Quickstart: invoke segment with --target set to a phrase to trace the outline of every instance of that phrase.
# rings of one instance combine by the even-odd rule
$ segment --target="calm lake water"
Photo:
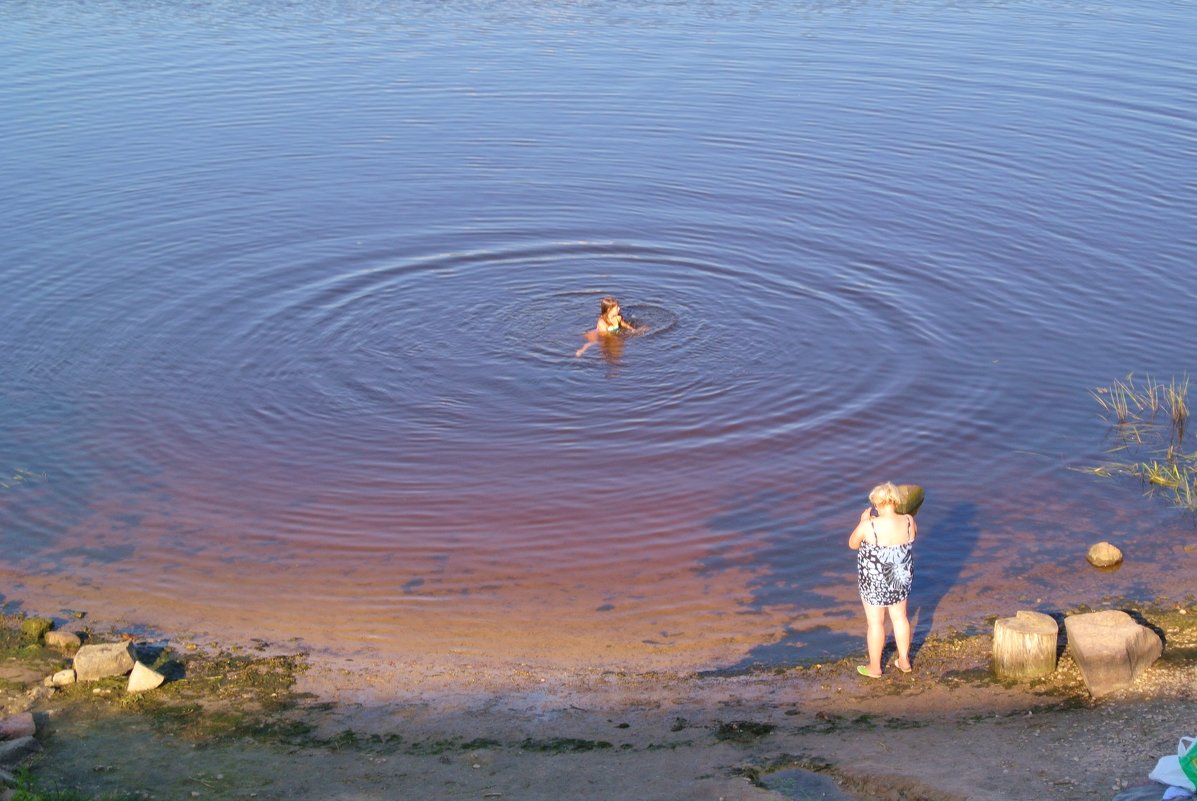
[[[1130,484],[1073,470],[1100,461],[1111,440],[1088,391],[1128,374],[1197,375],[1192,338],[1197,265],[1197,9],[1189,2],[735,2],[724,0],[174,3],[90,3],[5,2],[0,9],[0,210],[5,251],[0,259],[0,469],[37,474],[0,494],[0,605],[45,613],[73,607],[134,624],[304,642],[318,650],[434,659],[449,654],[528,663],[714,667],[788,662],[863,649],[863,623],[847,539],[872,484],[889,479],[926,486],[912,606],[920,632],[979,622],[986,615],[1191,591],[1193,522]],[[573,357],[607,293],[651,331]],[[1106,575],[1083,563],[1087,545],[1103,538],[1126,550],[1126,566]]]

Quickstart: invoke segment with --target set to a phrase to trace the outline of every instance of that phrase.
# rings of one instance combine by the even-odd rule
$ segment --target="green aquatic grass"
[[[1128,456],[1124,462],[1114,460],[1083,469],[1099,477],[1132,476],[1141,482],[1147,494],[1167,493],[1174,505],[1197,513],[1197,449],[1188,450],[1186,436],[1190,409],[1188,401],[1189,379],[1187,375],[1164,382],[1148,377],[1140,381],[1130,374],[1124,379],[1116,380],[1108,387],[1099,387],[1089,392],[1101,409],[1101,417],[1110,427],[1114,443],[1107,453]]]
[[[19,484],[29,483],[46,478],[46,474],[37,472],[22,468],[18,468],[5,475],[0,475],[0,489],[9,489]]]
[[[1190,413],[1187,398],[1189,380],[1186,374],[1179,385],[1174,379],[1166,390],[1166,401],[1169,415],[1175,429],[1178,442],[1184,440],[1185,426]]]

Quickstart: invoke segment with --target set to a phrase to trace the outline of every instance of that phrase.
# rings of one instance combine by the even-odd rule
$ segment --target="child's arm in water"
[[[596,343],[598,335],[596,331],[592,330],[585,333],[586,343],[575,352],[575,357],[579,357],[584,354],[584,352]]]

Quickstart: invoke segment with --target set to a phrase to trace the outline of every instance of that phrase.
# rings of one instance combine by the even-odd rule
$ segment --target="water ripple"
[[[902,477],[934,484],[924,586],[980,585],[962,569],[969,556],[1012,540],[1047,559],[1087,535],[1067,497],[1093,515],[1110,505],[1105,493],[1062,471],[1068,455],[1098,448],[1085,388],[1130,371],[1183,372],[1187,364],[1194,208],[1191,17],[1180,3],[1112,7],[1083,4],[511,2],[307,2],[57,6],[9,2],[0,11],[0,141],[4,142],[6,257],[1,265],[6,454],[55,478],[3,507],[0,543],[49,594],[91,579],[98,562],[136,586],[138,605],[165,603],[184,585],[207,605],[186,614],[276,614],[283,629],[305,615],[355,618],[360,632],[405,623],[430,648],[502,631],[558,608],[562,626],[616,640],[660,643],[660,630],[687,631],[697,653],[752,618],[758,644],[807,614],[816,626],[855,613],[839,531],[871,481]],[[574,355],[607,293],[649,330]],[[1044,544],[1023,499],[1068,531]],[[308,596],[281,601],[299,580]],[[569,638],[538,629],[542,643]]]

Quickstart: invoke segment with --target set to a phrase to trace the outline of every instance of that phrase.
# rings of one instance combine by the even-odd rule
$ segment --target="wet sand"
[[[1168,641],[1165,656],[1129,689],[1093,702],[1066,653],[1053,677],[1028,685],[1002,684],[989,674],[989,635],[931,637],[919,643],[912,675],[891,671],[879,681],[856,676],[853,658],[792,668],[703,673],[670,671],[550,670],[529,665],[474,662],[463,656],[432,664],[396,663],[377,673],[376,665],[326,661],[314,656],[295,686],[295,704],[279,714],[304,723],[303,735],[192,738],[165,732],[129,710],[109,716],[51,699],[43,704],[45,752],[34,765],[37,775],[60,786],[80,786],[91,792],[123,789],[145,798],[370,799],[663,799],[980,799],[1045,798],[1070,800],[1113,798],[1124,787],[1143,783],[1158,757],[1174,750],[1177,737],[1190,732],[1197,691],[1197,604],[1192,598],[1140,610]],[[250,649],[263,654],[274,647],[259,643]]]

